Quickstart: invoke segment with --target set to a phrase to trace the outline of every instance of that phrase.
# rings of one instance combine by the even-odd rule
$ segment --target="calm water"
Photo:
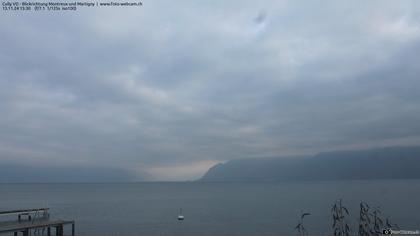
[[[361,199],[375,206],[381,206],[383,214],[405,229],[420,229],[420,180],[394,180],[388,181],[297,182],[269,183],[144,183],[118,184],[0,184],[0,210],[50,206],[52,218],[76,219],[76,235],[85,236],[126,235],[244,235],[297,235],[293,230],[302,211],[312,213],[306,220],[309,235],[331,235],[329,228],[331,224],[330,208],[335,199],[343,199],[351,214],[350,222],[355,230],[357,225],[358,205]],[[176,218],[180,207],[184,209],[185,221],[179,222]]]

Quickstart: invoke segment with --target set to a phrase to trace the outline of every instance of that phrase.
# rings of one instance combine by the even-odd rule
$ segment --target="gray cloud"
[[[0,27],[2,47],[0,54],[0,160],[37,165],[103,166],[119,168],[136,173],[141,180],[145,176],[158,180],[195,179],[216,162],[239,158],[314,153],[320,151],[418,143],[420,139],[420,100],[419,89],[420,7],[418,1],[382,1],[341,3],[335,2],[263,1],[258,3],[247,1],[178,2],[146,1],[143,7],[130,9],[83,9],[75,13],[57,14],[2,14]]]

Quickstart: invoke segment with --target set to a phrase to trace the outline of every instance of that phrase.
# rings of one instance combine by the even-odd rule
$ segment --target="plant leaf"
[[[309,213],[304,213],[305,214],[302,214],[301,218],[302,220],[305,216],[312,215]]]

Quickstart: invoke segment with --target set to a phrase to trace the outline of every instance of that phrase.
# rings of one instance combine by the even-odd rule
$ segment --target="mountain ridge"
[[[342,151],[322,152],[312,156],[288,157],[280,157],[244,159],[239,159],[217,164],[212,167],[197,181],[210,182],[266,181],[303,180],[346,180],[369,179],[420,179],[420,146],[397,146],[395,147],[390,147],[351,151]]]

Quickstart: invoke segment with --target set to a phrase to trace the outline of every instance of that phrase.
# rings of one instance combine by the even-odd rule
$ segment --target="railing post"
[[[59,225],[57,226],[56,227],[56,236],[63,236],[63,225]]]

